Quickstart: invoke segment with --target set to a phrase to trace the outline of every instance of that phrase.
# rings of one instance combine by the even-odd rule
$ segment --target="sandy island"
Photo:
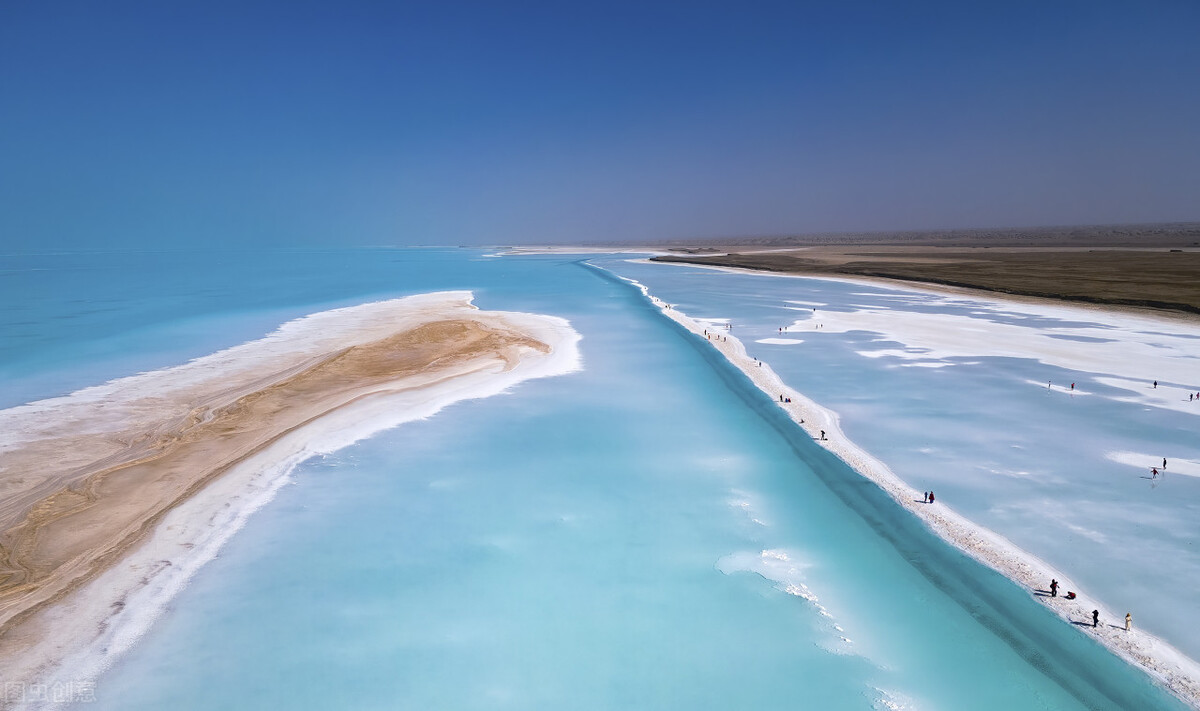
[[[644,284],[616,275],[637,287],[662,313],[703,339],[708,333],[721,336],[707,339],[709,344],[749,378],[815,440],[888,493],[896,503],[924,521],[934,533],[966,553],[1031,591],[1044,589],[1050,579],[1058,579],[1062,590],[1076,590],[1077,598],[1038,596],[1038,600],[1066,621],[1091,620],[1091,610],[1098,609],[1103,620],[1111,621],[1124,619],[1087,594],[1066,573],[1033,556],[999,534],[973,522],[941,503],[931,507],[922,503],[922,494],[905,482],[886,465],[851,441],[841,430],[836,412],[826,409],[785,384],[769,365],[748,355],[743,343],[727,330],[686,315],[654,296]],[[1173,694],[1195,708],[1200,709],[1200,664],[1158,637],[1137,629],[1130,632],[1107,625],[1087,632],[1120,657],[1149,674]],[[686,266],[745,273],[750,270],[719,266],[690,264]],[[791,402],[777,402],[781,394]]]
[[[578,368],[577,335],[563,319],[529,314],[478,311],[469,292],[447,292],[374,303],[315,314],[284,325],[270,336],[168,369],[133,376],[62,397],[0,411],[0,664],[7,684],[71,684],[81,689],[144,631],[165,603],[255,509],[268,501],[297,463],[403,421],[429,416],[450,402],[498,393],[524,379],[565,373]]]

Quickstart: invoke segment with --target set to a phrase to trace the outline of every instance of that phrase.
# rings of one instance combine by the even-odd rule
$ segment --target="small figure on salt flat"
[[[1050,586],[1051,597],[1057,597],[1058,583],[1056,579],[1052,579]]]
[[[1125,631],[1131,631],[1132,619],[1131,613],[1127,613],[1125,617]]]
[[[1098,610],[1093,610],[1092,616],[1093,620],[1093,627],[1097,627],[1098,625],[1099,614]]]

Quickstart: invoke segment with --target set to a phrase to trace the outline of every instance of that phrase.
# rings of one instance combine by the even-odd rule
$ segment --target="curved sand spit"
[[[145,630],[162,607],[257,507],[268,501],[297,463],[402,422],[427,417],[451,402],[496,394],[520,381],[578,369],[577,333],[563,319],[530,314],[478,311],[469,292],[443,292],[326,311],[290,322],[269,336],[172,368],[133,376],[62,397],[0,411],[0,664],[6,684],[68,685],[88,691],[96,674]]]
[[[1073,590],[1079,596],[1075,599],[1040,597],[1036,598],[1066,621],[1090,620],[1092,609],[1098,609],[1103,620],[1120,622],[1124,618],[1085,593],[1066,574],[1024,551],[997,533],[976,524],[940,503],[931,507],[922,503],[920,494],[896,475],[885,464],[857,446],[842,433],[836,413],[821,406],[786,385],[770,366],[747,355],[744,345],[728,332],[721,332],[728,340],[712,339],[708,342],[774,401],[781,394],[791,399],[790,403],[776,403],[804,430],[857,471],[877,484],[899,504],[921,519],[939,536],[995,570],[1031,590],[1042,589],[1053,578],[1059,580],[1062,591]],[[1200,709],[1200,664],[1157,637],[1136,629],[1129,633],[1106,624],[1094,630],[1087,626],[1087,632],[1119,656],[1148,673],[1174,694],[1195,708]],[[711,327],[687,316],[651,294],[646,286],[634,280],[622,278],[639,288],[661,312],[701,338]],[[818,438],[823,429],[827,438],[823,441]]]

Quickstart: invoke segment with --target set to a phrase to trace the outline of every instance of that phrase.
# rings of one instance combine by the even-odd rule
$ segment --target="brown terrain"
[[[373,342],[346,348],[297,363],[281,361],[272,372],[259,373],[249,380],[214,379],[174,400],[148,395],[135,402],[113,402],[110,406],[158,414],[137,419],[138,426],[118,432],[87,432],[86,422],[0,453],[0,638],[36,611],[62,598],[114,562],[149,532],[167,513],[212,481],[281,437],[337,409],[378,394],[422,387],[464,374],[497,367],[510,367],[525,348],[546,352],[549,346],[515,331],[467,318],[432,321]]]
[[[1177,314],[1200,314],[1200,222],[1168,225],[1062,228],[1038,230],[991,230],[831,235],[730,240],[665,245],[665,249],[679,254],[654,257],[655,261],[703,264],[807,275],[872,278],[974,289],[1017,296],[1048,298],[1117,307],[1136,307]]]

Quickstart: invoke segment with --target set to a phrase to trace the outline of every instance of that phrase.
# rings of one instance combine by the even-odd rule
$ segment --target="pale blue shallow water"
[[[839,414],[844,432],[917,489],[935,489],[940,500],[1071,575],[1087,591],[1121,614],[1131,610],[1137,623],[1198,659],[1200,654],[1200,576],[1200,477],[1171,474],[1157,482],[1148,480],[1149,472],[1108,460],[1104,454],[1114,450],[1157,453],[1200,462],[1200,405],[1185,411],[1149,405],[1134,392],[1098,381],[1103,374],[1050,366],[1032,358],[974,356],[942,359],[937,368],[905,367],[910,362],[891,357],[864,357],[861,353],[905,346],[884,341],[874,332],[827,333],[815,328],[826,314],[884,306],[896,314],[953,313],[1035,329],[1089,326],[1122,337],[1098,312],[1074,321],[1034,314],[1017,303],[997,308],[966,297],[955,298],[866,284],[817,279],[799,279],[602,259],[599,263],[646,284],[651,291],[691,316],[730,319],[750,353],[770,364],[786,383]],[[1076,397],[1042,387],[1029,387],[1029,383],[1074,383],[1092,395]],[[1176,384],[1200,391],[1200,349],[1194,351],[1196,382]],[[760,339],[782,337],[804,341],[786,345],[756,343]],[[788,309],[788,300],[817,305],[817,311]],[[1196,329],[1182,325],[1172,336],[1194,338]],[[777,331],[797,318],[803,325],[782,335]],[[1155,364],[1145,362],[1146,390]]]
[[[443,288],[472,288],[481,307],[563,315],[582,333],[583,372],[520,384],[510,394],[456,404],[428,420],[405,425],[301,467],[273,503],[257,513],[214,562],[205,567],[143,640],[98,682],[95,709],[821,708],[1040,709],[1181,707],[1146,679],[1031,601],[1027,593],[944,545],[868,483],[795,429],[775,406],[703,344],[654,312],[635,289],[562,257],[489,258],[471,251],[362,251],[248,255],[226,261],[209,254],[183,264],[176,255],[148,256],[134,266],[151,274],[140,293],[119,255],[106,255],[107,271],[88,273],[90,258],[43,256],[9,265],[3,313],[5,394],[53,395],[142,368],[163,366],[259,335],[285,318],[348,303]],[[83,271],[42,285],[29,268],[56,272],[63,258]],[[82,313],[103,300],[111,310]]]

